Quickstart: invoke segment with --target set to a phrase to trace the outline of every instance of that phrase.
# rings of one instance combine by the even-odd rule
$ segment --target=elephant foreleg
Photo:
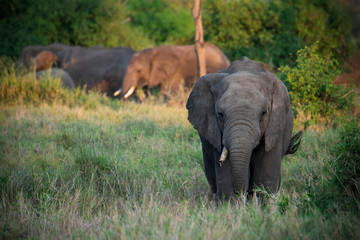
[[[215,161],[213,151],[213,147],[206,139],[201,136],[200,137],[202,144],[203,159],[204,165],[205,174],[212,191],[215,194],[217,191],[216,181],[215,166]]]
[[[269,193],[275,193],[280,189],[281,174],[282,142],[280,141],[268,152],[265,151],[265,147],[262,141],[259,146],[254,150],[253,155],[251,161],[251,181],[250,179],[251,184],[250,191],[256,190],[258,187],[265,190]]]

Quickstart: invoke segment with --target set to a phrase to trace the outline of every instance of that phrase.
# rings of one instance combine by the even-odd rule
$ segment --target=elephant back
[[[226,56],[218,47],[213,44],[209,43],[205,43],[205,54],[207,73],[214,73],[219,71],[230,66],[230,62]]]

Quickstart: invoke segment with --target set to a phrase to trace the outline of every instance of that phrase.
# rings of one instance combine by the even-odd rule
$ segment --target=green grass
[[[56,89],[60,94],[34,101],[19,101],[21,96],[0,99],[0,239],[85,239],[304,239],[358,239],[360,235],[360,224],[359,203],[353,198],[351,207],[344,206],[343,195],[336,194],[341,187],[333,182],[334,171],[329,171],[336,156],[333,149],[338,143],[339,131],[329,130],[322,133],[306,131],[300,150],[293,156],[287,156],[283,159],[282,176],[282,187],[279,193],[271,196],[267,205],[262,206],[256,200],[216,206],[202,168],[202,155],[200,141],[196,132],[187,121],[187,113],[184,106],[148,101],[141,104],[109,99],[98,93],[84,94],[80,88],[72,92]],[[0,87],[7,81],[1,78]],[[29,99],[37,99],[37,93]]]

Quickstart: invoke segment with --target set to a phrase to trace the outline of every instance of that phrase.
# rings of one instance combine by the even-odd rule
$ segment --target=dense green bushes
[[[351,35],[351,17],[340,4],[339,2],[331,0],[319,1],[300,0],[296,1],[288,1],[284,0],[270,1],[258,0],[234,1],[209,0],[204,3],[204,26],[206,39],[220,46],[232,60],[237,59],[245,55],[251,58],[277,66],[286,65],[294,66],[296,52],[305,46],[310,45],[317,41],[322,54],[326,55],[330,52],[332,47],[341,45],[339,37],[344,36],[349,46],[354,39]]]
[[[139,50],[156,45],[169,44],[192,44],[194,37],[194,25],[188,4],[180,0],[156,0],[148,1],[136,0],[128,1],[104,0],[55,0],[44,2],[30,0],[20,1],[12,0],[0,5],[0,36],[1,42],[0,55],[17,57],[23,47],[30,45],[47,45],[54,42],[61,42],[66,44],[88,46],[100,45],[108,47],[123,45]],[[205,0],[203,4],[203,20],[205,40],[218,45],[232,61],[244,56],[274,65],[278,67],[282,65],[295,65],[295,57],[297,50],[318,41],[320,53],[324,56],[330,52],[331,48],[341,46],[340,35],[344,38],[347,50],[351,51],[359,41],[351,35],[351,11],[347,10],[336,0],[319,0],[315,1],[305,0],[290,1],[284,0],[269,1],[261,0],[230,1],[214,0]]]
[[[292,68],[286,66],[281,68],[282,73],[281,78],[289,88],[289,93],[291,100],[291,104],[296,117],[299,114],[304,114],[304,124],[312,124],[314,123],[324,117],[328,122],[338,121],[342,118],[335,119],[338,112],[349,112],[353,107],[352,103],[354,94],[349,89],[344,86],[335,85],[333,82],[336,76],[340,75],[338,64],[331,54],[330,54],[323,58],[318,52],[318,44],[314,44],[313,46],[299,50],[297,54],[296,66]]]
[[[360,128],[356,121],[347,123],[338,129],[335,134],[327,134],[326,138],[321,146],[322,150],[316,148],[312,150],[318,157],[315,167],[308,168],[304,167],[304,175],[306,183],[302,188],[298,190],[303,192],[308,198],[308,202],[304,202],[303,209],[309,211],[313,209],[318,209],[325,213],[329,216],[341,211],[345,211],[360,214],[360,135]],[[306,162],[303,166],[310,165]],[[321,156],[317,154],[323,154]]]
[[[93,108],[99,104],[105,103],[110,105],[118,103],[120,101],[114,101],[94,89],[91,94],[87,94],[85,89],[78,87],[76,89],[70,90],[62,88],[62,81],[58,78],[47,77],[37,80],[34,72],[30,71],[18,72],[15,67],[15,63],[7,58],[0,58],[0,103],[3,103],[13,105],[19,104],[32,105],[38,105],[45,102],[50,104],[54,103],[63,104],[71,107],[80,105],[86,108]]]
[[[357,204],[360,211],[360,128],[357,122],[353,121],[348,123],[342,127],[341,127],[336,145],[333,147],[331,152],[334,157],[334,161],[331,163],[331,167],[333,170],[333,181],[337,187],[340,191],[341,197],[347,204],[350,200],[353,204]]]
[[[156,45],[166,44],[164,43],[173,44],[177,44],[192,43],[194,38],[195,28],[190,10],[187,5],[180,1],[175,1],[155,0],[151,1],[133,0],[127,2],[128,15],[131,19],[130,23],[132,27],[140,28],[145,34],[155,41]]]
[[[23,47],[30,45],[47,45],[54,42],[59,42],[71,45],[81,45],[86,47],[93,46],[104,46],[109,47],[121,45],[126,45],[138,49],[152,45],[152,42],[141,31],[136,28],[130,28],[126,22],[126,9],[125,4],[120,1],[112,0],[81,0],[77,1],[67,0],[55,0],[42,2],[40,1],[26,0],[28,1],[10,1],[6,4],[1,4],[1,8],[0,12],[3,17],[0,21],[0,38],[2,42],[2,46],[0,49],[0,55],[5,55],[13,57],[17,57]]]

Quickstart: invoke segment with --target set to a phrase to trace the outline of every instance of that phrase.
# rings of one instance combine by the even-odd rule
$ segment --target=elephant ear
[[[211,87],[226,76],[229,75],[224,73],[214,73],[212,74],[208,74],[200,78],[196,83],[188,99],[186,106],[188,110],[188,119],[189,121],[202,137],[206,138],[210,143],[213,146],[220,152],[221,150],[221,131],[217,119],[215,109],[215,102]]]
[[[269,72],[264,72],[266,73],[261,73],[269,80],[273,87],[271,107],[270,113],[270,117],[265,133],[265,151],[270,151],[275,145],[283,136],[283,133],[288,121],[291,119],[288,119],[289,113],[291,110],[289,97],[287,89],[281,80],[279,79],[273,74]]]
[[[154,54],[151,61],[151,66],[149,82],[149,87],[153,87],[165,81],[170,81],[169,76],[170,77],[176,72],[180,58],[170,51],[165,51],[167,50],[160,47],[156,49],[153,49],[154,53]]]

